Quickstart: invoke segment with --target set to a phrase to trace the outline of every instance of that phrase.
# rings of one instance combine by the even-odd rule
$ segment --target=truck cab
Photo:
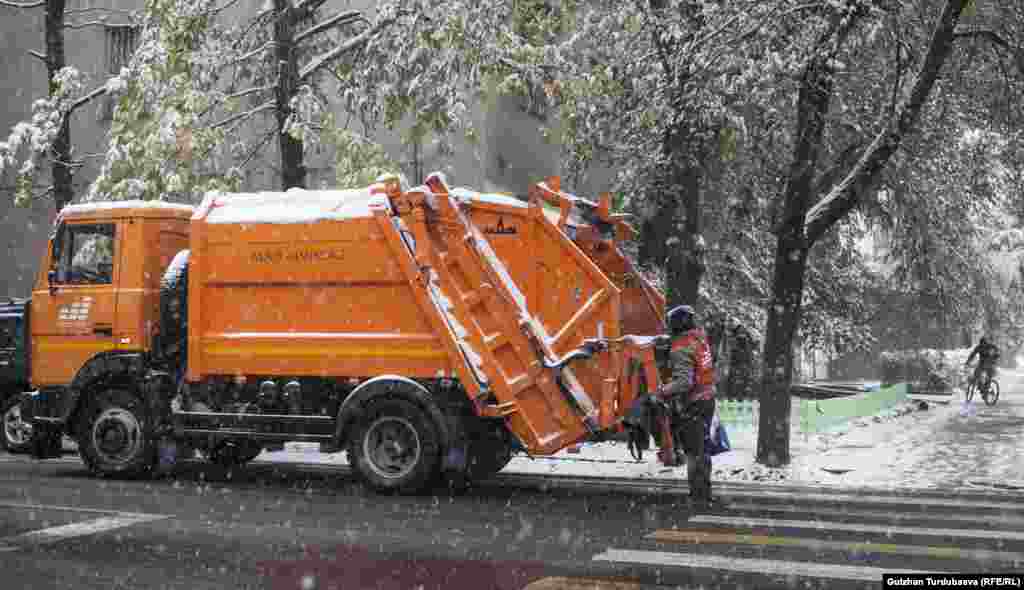
[[[38,391],[35,407],[35,420],[63,424],[72,418],[73,403],[82,390],[100,373],[98,369],[113,355],[124,352],[150,354],[158,331],[161,276],[174,254],[188,244],[189,221],[193,210],[190,206],[157,202],[125,201],[108,203],[93,203],[68,206],[59,215],[32,292],[28,346],[30,386]]]

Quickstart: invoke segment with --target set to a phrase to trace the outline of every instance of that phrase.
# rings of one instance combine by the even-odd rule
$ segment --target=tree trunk
[[[285,131],[285,126],[293,112],[290,104],[299,86],[299,74],[296,49],[294,40],[297,17],[295,10],[288,0],[275,0],[277,16],[274,22],[275,55],[278,65],[278,78],[275,90],[276,112],[282,175],[282,186],[284,190],[295,187],[305,188],[306,184],[306,170],[304,166],[303,142]]]
[[[734,399],[755,399],[756,371],[756,342],[748,330],[742,326],[737,326],[728,337],[730,341],[727,380],[725,390],[725,396]]]
[[[71,157],[70,132],[69,120],[70,112],[64,119],[52,146],[52,177],[55,205],[58,212],[73,200]],[[47,0],[45,20],[46,58],[50,97],[57,91],[55,79],[58,72],[66,66],[63,30],[64,26],[65,0]]]
[[[770,466],[783,466],[790,462],[790,415],[791,405],[790,388],[793,372],[793,344],[799,323],[807,252],[801,240],[790,237],[779,239],[775,260],[775,269],[773,281],[773,294],[768,312],[765,334],[766,338],[763,357],[757,456],[757,462]]]
[[[968,0],[947,0],[943,7],[927,51],[907,97],[850,172],[809,210],[810,200],[814,193],[813,178],[832,92],[833,78],[826,68],[829,56],[825,52],[815,56],[808,65],[801,82],[797,108],[797,141],[785,195],[785,216],[779,225],[772,298],[768,313],[762,375],[762,386],[757,455],[757,462],[770,466],[786,465],[790,460],[789,437],[790,384],[793,364],[793,344],[799,322],[806,260],[810,246],[855,206],[861,196],[871,188],[907,133],[912,130],[951,49],[960,13]],[[847,19],[820,38],[819,47],[839,46],[855,20]]]
[[[813,195],[814,179],[821,148],[826,116],[832,95],[834,80],[828,68],[829,55],[820,51],[808,64],[801,80],[797,106],[797,139],[784,197],[783,218],[776,230],[777,238],[772,294],[769,306],[765,332],[757,455],[757,462],[774,467],[788,464],[790,460],[790,387],[793,371],[793,344],[800,318],[805,268],[809,249],[803,230],[804,219]],[[836,32],[832,30],[822,36],[819,47],[824,47]]]
[[[666,245],[666,274],[667,304],[670,308],[676,305],[687,304],[698,308],[698,303],[700,282],[704,272],[701,208],[700,175],[695,165],[677,163],[672,171],[669,191],[674,195],[675,206],[670,225]]]

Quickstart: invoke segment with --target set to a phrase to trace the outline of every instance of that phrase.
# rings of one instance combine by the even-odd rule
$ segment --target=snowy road
[[[724,485],[719,489],[732,503],[728,511],[692,517],[680,502],[682,490],[666,483],[646,491],[638,486],[559,484],[535,475],[506,475],[463,496],[385,497],[369,494],[339,467],[261,464],[231,473],[200,464],[185,465],[174,480],[114,481],[91,478],[74,457],[43,463],[0,454],[0,566],[6,576],[2,588],[261,588],[508,589],[512,590],[682,588],[877,588],[881,573],[904,569],[935,571],[1019,571],[1024,563],[1024,496],[1007,492],[968,497],[946,492],[886,493],[772,486]]]
[[[1024,413],[1024,373],[1003,370],[998,376],[1001,386],[1001,395],[996,405],[989,407],[976,397],[975,402],[976,415],[962,416],[958,413],[950,416],[938,427],[930,433],[923,432],[913,439],[907,441],[905,448],[912,460],[905,460],[905,480],[910,481],[939,481],[950,485],[1003,487],[1024,490]],[[954,404],[962,404],[962,396],[955,399]]]

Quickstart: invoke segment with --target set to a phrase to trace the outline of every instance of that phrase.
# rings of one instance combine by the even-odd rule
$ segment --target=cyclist
[[[982,336],[977,346],[973,349],[965,363],[965,367],[970,365],[976,355],[980,360],[969,383],[978,384],[980,378],[984,373],[987,377],[987,381],[991,381],[994,376],[996,363],[1000,355],[999,348],[986,336]]]

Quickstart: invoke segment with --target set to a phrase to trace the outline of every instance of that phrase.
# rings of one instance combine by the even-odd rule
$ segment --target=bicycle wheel
[[[993,406],[998,402],[1000,391],[998,382],[994,379],[990,381],[988,389],[983,395],[983,399],[988,406]]]
[[[974,382],[969,382],[965,395],[965,399],[969,402],[972,401],[974,393],[976,389],[976,386]]]

